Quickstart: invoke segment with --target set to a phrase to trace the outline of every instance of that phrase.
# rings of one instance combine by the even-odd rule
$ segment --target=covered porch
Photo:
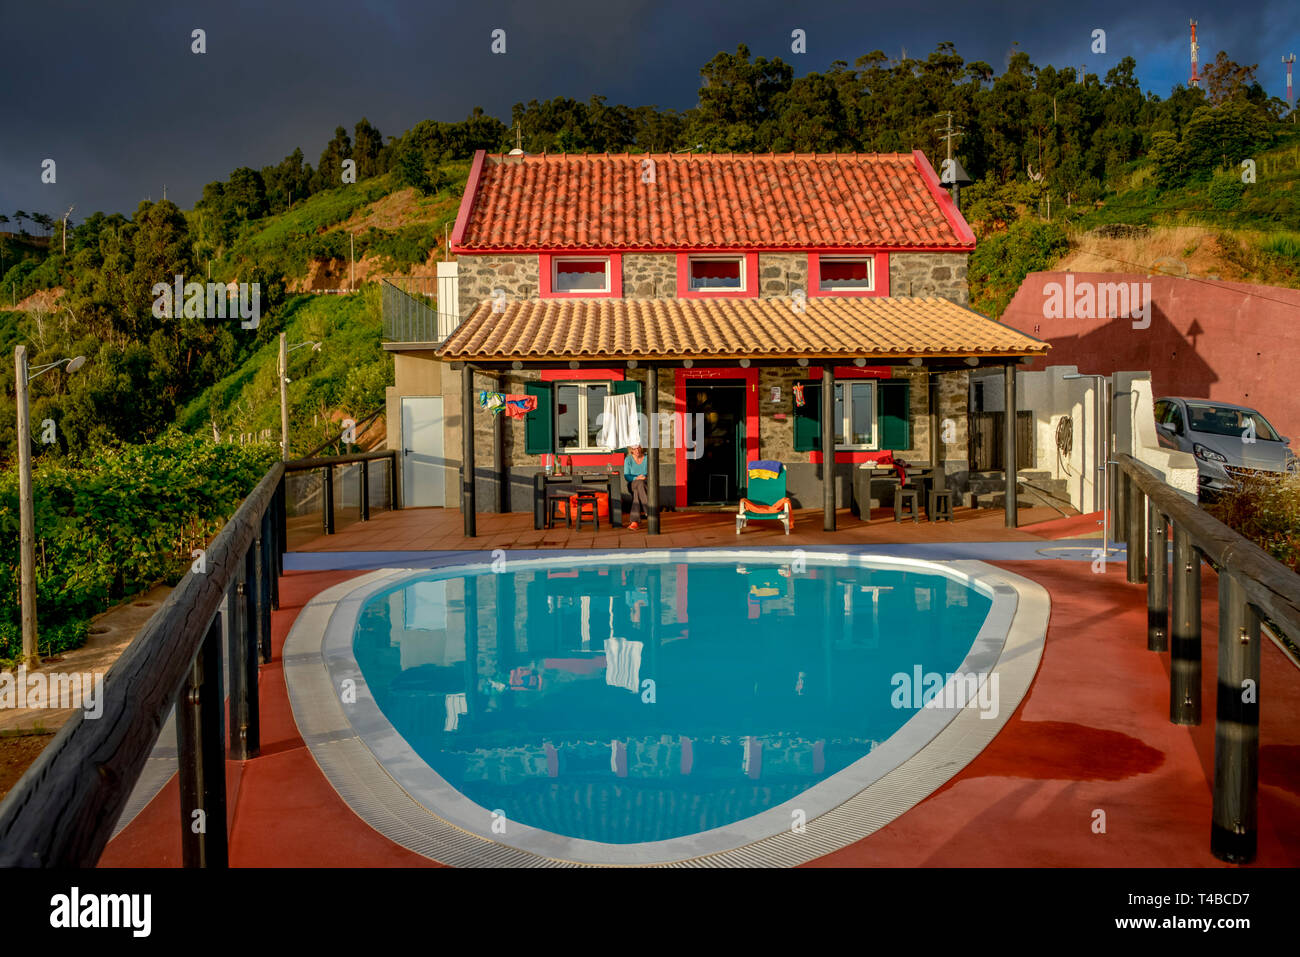
[[[1047,345],[942,298],[812,299],[533,300],[509,303],[482,303],[437,352],[460,377],[460,502],[465,538],[476,538],[481,480],[487,475],[497,491],[497,511],[508,511],[509,458],[503,451],[501,416],[495,419],[490,445],[474,438],[481,391],[509,392],[506,381],[521,384],[540,400],[526,428],[528,454],[567,454],[556,440],[556,406],[552,383],[604,378],[614,380],[607,393],[636,391],[638,410],[648,423],[647,532],[651,537],[673,532],[699,495],[690,493],[691,460],[717,449],[689,447],[690,394],[703,396],[708,385],[726,382],[744,391],[735,409],[734,460],[777,459],[799,469],[800,492],[792,496],[807,526],[810,506],[820,505],[821,529],[835,532],[840,508],[849,504],[836,476],[891,449],[907,449],[909,465],[932,469],[934,489],[945,491],[949,461],[965,458],[965,428],[940,416],[940,379],[990,366],[1000,369],[1009,407],[1014,407],[1016,366],[1046,353]],[[1007,471],[1003,517],[1007,529],[1018,525],[1015,470]],[[663,465],[671,471],[672,528],[664,529]],[[571,462],[621,469],[621,456],[569,456]],[[1007,430],[1006,461],[1017,462],[1016,430]],[[732,487],[723,469],[721,487],[733,497],[744,481],[741,471]],[[852,400],[869,407],[859,435]],[[830,464],[821,450],[836,448]],[[594,404],[582,414],[592,421]]]

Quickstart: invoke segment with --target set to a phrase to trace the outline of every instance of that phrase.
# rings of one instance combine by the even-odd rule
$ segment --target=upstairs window
[[[744,257],[691,257],[688,265],[689,287],[690,291],[740,291],[746,289],[745,262]]]
[[[819,292],[832,293],[838,291],[868,291],[874,289],[874,280],[873,269],[874,261],[872,257],[824,257],[819,258]]]
[[[552,289],[558,293],[602,293],[610,291],[610,261],[606,259],[553,259]]]

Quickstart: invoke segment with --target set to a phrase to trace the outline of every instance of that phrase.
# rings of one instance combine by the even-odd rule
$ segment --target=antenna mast
[[[1191,37],[1190,43],[1191,72],[1188,83],[1189,88],[1199,88],[1201,78],[1198,71],[1199,51],[1199,44],[1197,43],[1196,30],[1198,21],[1194,19],[1189,21]]]

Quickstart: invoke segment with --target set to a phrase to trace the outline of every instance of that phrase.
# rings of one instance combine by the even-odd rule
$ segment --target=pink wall
[[[1132,273],[1030,273],[999,321],[1052,344],[1048,358],[1021,368],[1039,370],[1049,365],[1076,365],[1084,373],[1109,374],[1118,371],[1151,371],[1155,396],[1170,394],[1221,399],[1255,407],[1300,450],[1300,290]],[[1150,284],[1150,328],[1134,328],[1135,318],[1047,318],[1045,286],[1052,283],[1064,284],[1071,275],[1077,296],[1084,282],[1100,284],[1122,282]]]

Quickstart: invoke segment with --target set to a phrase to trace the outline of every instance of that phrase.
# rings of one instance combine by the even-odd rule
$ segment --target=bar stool
[[[547,528],[554,528],[559,509],[563,507],[566,526],[572,528],[572,509],[568,506],[572,489],[567,486],[561,486],[557,488],[548,488],[547,493]]]
[[[902,486],[896,490],[894,500],[894,522],[901,522],[905,513],[910,515],[915,523],[919,523],[919,492],[914,486]]]
[[[576,515],[576,529],[580,531],[585,520],[590,521],[596,531],[599,531],[599,517],[598,513],[599,505],[598,493],[592,489],[584,489],[580,488],[574,497],[575,506],[573,510]]]
[[[934,521],[944,519],[952,523],[953,519],[952,491],[945,489],[941,490],[932,490],[929,495],[927,513],[929,520]]]

